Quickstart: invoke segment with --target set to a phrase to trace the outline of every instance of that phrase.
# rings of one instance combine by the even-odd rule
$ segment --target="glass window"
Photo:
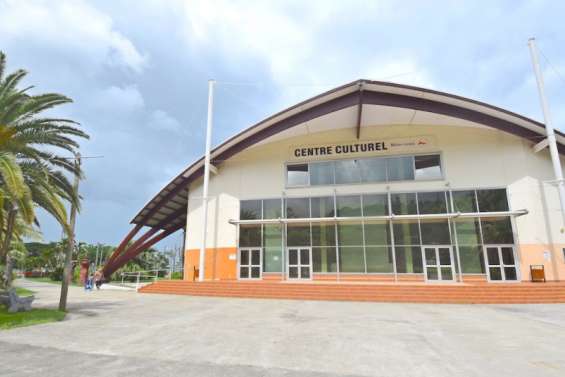
[[[421,247],[395,247],[395,255],[397,271],[399,273],[423,273]]]
[[[389,214],[388,207],[388,201],[387,194],[378,194],[374,195],[363,195],[363,216],[383,216]]]
[[[429,245],[449,245],[451,244],[448,220],[440,219],[435,219],[433,220],[421,220],[420,224],[421,230],[422,240],[422,244]]]
[[[415,193],[399,193],[397,194],[391,194],[391,210],[393,214],[398,215],[402,215],[417,214],[416,195]]]
[[[311,163],[309,166],[310,172],[310,185],[329,185],[334,184],[334,163],[330,161],[330,162]]]
[[[387,180],[386,171],[386,158],[367,158],[358,160],[358,164],[361,176],[361,182],[384,182]]]
[[[318,273],[322,273],[337,272],[336,253],[336,247],[312,247],[312,254],[313,272]]]
[[[345,273],[365,273],[364,252],[363,247],[339,247],[340,272]]]
[[[247,225],[241,224],[239,228],[240,228],[239,242],[240,247],[261,247],[261,225]]]
[[[286,198],[286,214],[287,218],[310,218],[309,198]]]
[[[361,223],[340,223],[337,225],[338,229],[338,239],[339,245],[356,245],[363,246],[363,231]]]
[[[484,258],[482,249],[479,245],[471,246],[464,245],[459,247],[459,251],[461,264],[461,269],[463,273],[485,273],[484,262]]]
[[[352,195],[348,196],[339,196],[336,198],[337,208],[337,215],[340,217],[352,217],[361,216],[361,200],[359,195]]]
[[[269,199],[267,200],[263,200],[263,218],[266,219],[275,219],[280,218],[282,217],[281,210],[281,199]]]
[[[304,186],[309,184],[308,164],[295,164],[293,165],[287,165],[287,186]]]
[[[360,170],[358,160],[339,160],[335,162],[335,183],[340,184],[358,183],[361,181],[360,174]]]
[[[485,244],[513,244],[514,242],[511,221],[509,217],[503,218],[481,218],[481,223],[483,234],[483,239]]]
[[[456,226],[458,245],[481,245],[480,231],[478,219],[469,219],[457,219],[455,222],[455,228]]]
[[[380,222],[372,221],[364,223],[365,245],[390,245],[390,228],[388,222],[384,221]]]
[[[390,247],[381,247],[369,246],[365,248],[367,271],[369,273],[389,273],[394,271],[393,268],[392,251]]]
[[[487,212],[508,211],[508,204],[505,189],[494,189],[492,190],[477,190],[477,195],[479,208],[480,212]]]
[[[311,227],[312,231],[312,245],[317,246],[333,246],[336,244],[335,231],[335,224],[330,224],[318,223],[320,224],[313,223]]]
[[[311,246],[310,237],[310,224],[287,224],[287,246]]]
[[[387,159],[387,171],[388,181],[410,180],[414,180],[414,161],[412,156],[408,156],[406,157],[396,157]]]
[[[334,201],[333,197],[319,197],[317,198],[311,198],[311,217],[315,218],[334,217],[335,215],[334,205]]]
[[[264,247],[263,268],[263,272],[282,272],[282,248],[280,245],[277,247]]]
[[[473,213],[477,212],[477,209],[475,197],[475,191],[452,191],[453,204],[454,208],[453,209],[454,212],[469,213]]]
[[[261,219],[261,200],[241,200],[240,203],[240,220],[252,220]]]
[[[263,246],[268,247],[282,247],[282,226],[279,224],[263,224]]]
[[[422,192],[417,194],[418,202],[418,209],[420,214],[430,214],[447,213],[447,207],[446,203],[445,192],[441,191],[442,192]]]
[[[393,228],[394,235],[395,245],[419,245],[420,241],[418,223],[416,220],[406,220],[402,221],[397,221],[393,222]]]
[[[427,155],[423,156],[415,156],[415,180],[424,180],[441,179],[442,177],[440,158],[440,155]]]

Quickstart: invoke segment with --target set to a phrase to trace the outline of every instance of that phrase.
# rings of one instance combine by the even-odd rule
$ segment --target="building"
[[[544,125],[520,115],[480,102],[441,92],[390,83],[359,80],[324,93],[274,115],[231,138],[212,151],[205,266],[205,280],[338,280],[454,282],[517,282],[531,280],[530,266],[543,266],[546,280],[565,280],[565,236],[549,151],[532,148],[545,137]],[[177,230],[186,229],[185,278],[191,281],[198,266],[203,229],[202,180],[204,162],[202,158],[190,166],[158,193],[133,219],[134,227],[106,268],[106,275],[110,274],[137,252]],[[144,225],[150,229],[130,246],[126,246]],[[565,153],[565,135],[557,133],[559,152]]]

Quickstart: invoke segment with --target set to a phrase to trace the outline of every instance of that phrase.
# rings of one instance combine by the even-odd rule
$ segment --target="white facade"
[[[521,280],[528,280],[529,264],[544,264],[549,280],[565,279],[565,265],[562,249],[565,243],[557,190],[550,182],[553,178],[551,162],[547,149],[535,154],[532,148],[534,142],[497,130],[447,117],[422,113],[410,123],[398,123],[400,113],[393,111],[381,112],[378,106],[368,106],[364,114],[361,138],[356,140],[356,129],[351,126],[352,110],[336,112],[277,135],[243,151],[218,165],[219,172],[210,179],[207,235],[206,246],[212,249],[238,247],[237,226],[230,224],[229,220],[239,220],[239,200],[331,195],[344,194],[427,191],[455,189],[507,188],[510,210],[526,209],[528,213],[513,220],[516,251],[522,273]],[[409,181],[368,184],[338,185],[294,188],[286,187],[285,164],[294,159],[291,152],[293,146],[306,146],[327,143],[340,143],[415,137],[428,137],[435,141],[431,145],[404,152],[414,154],[437,152],[441,154],[444,179],[429,181]],[[189,186],[186,250],[200,249],[202,229],[202,180],[198,179]],[[382,156],[395,154],[381,151]]]

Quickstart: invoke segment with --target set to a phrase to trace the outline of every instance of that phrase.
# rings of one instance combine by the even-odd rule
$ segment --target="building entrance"
[[[287,275],[288,279],[293,280],[304,279],[308,280],[312,279],[312,251],[310,247],[293,247],[287,249]]]
[[[240,248],[239,251],[239,279],[260,279],[262,276],[262,254],[260,248]]]
[[[485,245],[485,260],[486,262],[489,281],[516,281],[518,277],[515,259],[514,247],[511,245]]]
[[[453,259],[453,250],[451,246],[422,246],[424,271],[427,282],[453,282],[455,279],[455,275]]]

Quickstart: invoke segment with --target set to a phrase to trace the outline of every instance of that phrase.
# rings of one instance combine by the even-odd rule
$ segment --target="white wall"
[[[376,184],[339,185],[328,187],[302,188],[285,188],[285,162],[290,160],[290,147],[298,145],[312,145],[329,142],[355,141],[355,130],[350,128],[299,136],[250,148],[220,165],[218,176],[211,175],[210,186],[209,221],[206,247],[235,247],[237,243],[235,226],[228,223],[228,219],[238,219],[239,200],[281,197],[283,191],[289,196],[332,195],[334,188],[338,193],[385,192],[388,185],[392,191],[444,190],[448,183],[453,189],[473,188],[508,187],[511,210],[528,209],[530,214],[515,219],[520,243],[565,243],[565,238],[562,233],[557,192],[554,186],[543,182],[554,179],[547,149],[535,155],[528,141],[496,130],[478,127],[394,125],[372,127],[364,126],[362,140],[380,140],[390,138],[426,136],[435,136],[436,145],[415,152],[440,152],[442,156],[445,180],[425,182],[396,182]],[[200,248],[202,219],[201,180],[193,183],[190,188],[187,223],[187,249]]]

